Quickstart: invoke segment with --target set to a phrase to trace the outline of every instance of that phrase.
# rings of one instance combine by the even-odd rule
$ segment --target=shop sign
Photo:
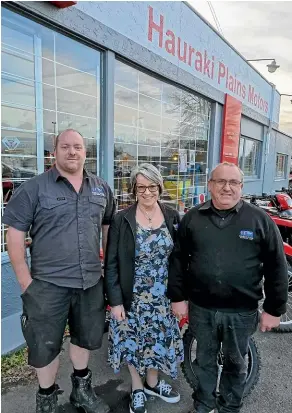
[[[240,137],[240,129],[241,121],[242,103],[230,95],[226,94],[225,101],[223,119],[222,137],[221,142],[221,155],[220,162],[229,162],[238,165],[238,157]]]
[[[270,116],[270,108],[272,100],[272,85],[266,80],[218,34],[203,20],[183,2],[168,2],[164,1],[158,2],[126,1],[128,2],[79,2],[75,7],[88,15],[157,55],[216,89],[235,97],[247,106],[266,117]],[[279,119],[279,111],[280,95],[276,92],[274,101],[272,118],[276,123]],[[137,63],[145,64],[145,55],[138,55],[134,58]],[[119,48],[119,53],[123,54],[123,48]],[[174,67],[172,71],[173,75],[177,74]],[[125,48],[126,58],[129,49]]]
[[[184,33],[181,30],[178,34],[175,29],[166,25],[166,15],[156,13],[154,18],[154,8],[149,5],[148,30],[148,40],[153,43],[158,44],[159,48],[163,49],[170,55],[177,58],[179,62],[183,62],[182,68],[186,69],[187,66],[192,69],[194,74],[200,73],[208,83],[213,83],[214,85],[233,93],[236,97],[251,104],[255,108],[266,114],[268,113],[269,103],[267,99],[261,95],[260,91],[255,88],[253,84],[244,80],[242,76],[238,76],[227,63],[216,56],[214,52],[204,47],[200,44],[195,43],[196,38],[194,30],[193,42],[189,42],[187,39],[182,37]]]

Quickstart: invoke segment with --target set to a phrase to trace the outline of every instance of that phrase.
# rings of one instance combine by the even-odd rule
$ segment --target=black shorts
[[[34,279],[22,296],[23,306],[23,313],[21,317],[21,322],[23,334],[28,346],[28,363],[32,366],[38,368],[44,367],[51,363],[57,356],[60,352],[62,346],[63,336],[67,321],[69,325],[71,341],[74,345],[90,350],[94,350],[101,347],[104,330],[105,316],[105,307],[103,285],[103,278],[94,286],[86,290],[62,287],[43,281]]]

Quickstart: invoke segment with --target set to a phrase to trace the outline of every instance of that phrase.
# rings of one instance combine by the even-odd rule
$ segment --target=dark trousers
[[[238,413],[241,408],[247,373],[247,356],[249,340],[252,334],[256,331],[259,319],[259,315],[257,310],[239,313],[229,313],[206,309],[195,305],[190,302],[189,311],[189,333],[197,339],[196,359],[194,365],[195,373],[198,379],[198,388],[193,394],[195,409],[196,407],[198,413],[208,413],[216,407],[220,413]],[[221,345],[224,360],[219,389],[220,396],[216,399],[216,391],[218,375],[218,355]]]

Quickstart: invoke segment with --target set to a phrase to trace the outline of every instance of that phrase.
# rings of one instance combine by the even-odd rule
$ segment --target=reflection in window
[[[137,163],[148,162],[153,163],[161,172],[164,179],[165,190],[161,197],[163,202],[181,210],[192,206],[198,202],[198,194],[207,192],[207,160],[210,114],[210,104],[201,98],[186,92],[116,60],[115,75],[115,105],[114,188],[119,210],[134,202],[130,195],[129,181],[130,171]]]
[[[34,80],[35,75],[34,70],[34,56],[28,56],[21,54],[23,53],[18,53],[14,51],[7,51],[6,52],[4,48],[0,56],[2,56],[1,63],[1,68],[2,72],[8,73],[22,78]]]
[[[135,69],[118,61],[115,62],[116,67],[115,74],[115,84],[118,85],[122,86],[136,92],[138,92],[138,71]]]
[[[77,42],[69,37],[66,37],[58,33],[55,33],[55,47],[56,61],[70,67],[93,75],[97,78],[99,78],[100,63],[99,60],[99,54],[96,50]]]
[[[2,170],[2,179],[3,199],[3,203],[6,204],[10,199],[13,193],[24,181],[29,179],[36,175],[37,173],[36,161],[35,157],[16,157],[2,156],[1,162]]]
[[[148,97],[144,95],[140,94],[139,99],[139,109],[142,111],[148,112],[154,114],[159,114],[160,116],[161,108],[161,101]]]
[[[43,107],[44,109],[48,109],[54,111],[56,110],[56,105],[55,88],[51,86],[44,84],[43,85]]]
[[[77,129],[85,138],[87,149],[87,158],[86,165],[89,171],[97,174],[97,155],[99,151],[100,115],[100,54],[97,50],[93,49],[13,12],[2,7],[2,131],[1,135],[2,171],[2,187],[3,198],[1,204],[2,211],[15,189],[25,180],[52,167],[54,163],[54,151],[55,137],[58,133],[67,128]],[[2,226],[2,251],[6,250],[5,239],[5,230]],[[39,161],[36,157],[41,155],[36,150],[44,146],[44,152]]]
[[[122,87],[118,85],[116,85],[115,90],[115,103],[121,105],[122,105],[133,108],[137,108],[138,102],[138,93],[134,91],[132,91],[124,87]]]
[[[72,128],[75,129],[81,133],[84,137],[88,137],[96,139],[97,132],[96,119],[92,118],[87,118],[79,116],[75,116],[70,114],[58,113],[57,116],[58,124],[60,132],[61,131],[68,128]]]
[[[287,164],[288,160],[288,155],[277,153],[276,158],[276,169],[275,178],[278,179],[285,179],[286,175]]]
[[[36,121],[35,116],[35,109],[22,109],[14,107],[2,105],[1,117],[2,123],[2,127],[8,127],[12,128],[29,130],[31,131],[36,129],[35,124]]]
[[[260,141],[255,140],[244,137],[241,137],[240,141],[239,150],[239,165],[243,172],[246,177],[253,177],[257,178],[260,174],[260,167],[261,145],[262,145]]]
[[[1,37],[2,44],[6,46],[15,48],[28,53],[33,54],[34,52],[34,46],[33,37],[27,33],[23,30],[20,37],[19,32],[17,26],[19,24],[21,25],[22,21],[21,17],[15,16],[15,27],[7,21],[7,24],[2,26]]]
[[[96,117],[97,109],[97,105],[96,98],[87,95],[79,94],[77,96],[76,92],[72,92],[67,90],[57,89],[57,107],[58,111],[63,112],[74,114],[76,115],[89,117],[94,118]]]
[[[136,109],[134,109],[126,107],[120,106],[122,105],[115,104],[115,124],[117,124],[129,126],[133,126],[133,127],[137,126],[138,120],[138,113]]]
[[[2,156],[11,156],[9,157],[24,155],[31,155],[36,156],[36,134],[34,133],[17,131],[9,130],[2,128],[1,133],[1,150]]]
[[[54,86],[55,84],[55,66],[53,61],[45,59],[42,59],[42,81],[45,85],[46,84]]]
[[[27,106],[35,107],[35,93],[34,86],[33,82],[16,80],[8,76],[2,75],[2,86],[1,90],[2,96],[2,102],[14,103]]]
[[[67,89],[76,92],[78,92],[95,97],[99,95],[99,84],[96,80],[96,76],[88,73],[81,72],[77,69],[59,64],[56,64],[56,82],[58,87]]]
[[[128,126],[121,125],[117,123],[115,125],[115,136],[116,142],[132,143],[136,144],[137,142],[137,128]]]
[[[56,112],[54,111],[43,110],[43,128],[44,132],[57,134],[56,127]]]

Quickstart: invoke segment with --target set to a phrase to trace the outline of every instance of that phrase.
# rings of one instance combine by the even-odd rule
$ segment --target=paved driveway
[[[246,401],[241,413],[292,413],[292,333],[282,335],[271,333],[262,334],[258,333],[256,337],[262,355],[262,367],[260,381],[250,397]],[[94,382],[97,392],[112,406],[112,413],[128,413],[128,394],[130,387],[129,377],[125,369],[118,375],[114,375],[106,362],[106,339],[103,348],[99,351],[94,352],[91,361],[91,367],[94,373]],[[36,383],[26,386],[19,386],[2,395],[2,413],[35,413],[35,392],[37,387]],[[176,384],[182,396],[180,404],[168,405],[158,400],[150,400],[148,409],[148,413],[187,413],[192,404],[191,399],[191,390],[181,374]],[[61,409],[59,413],[77,413],[67,402],[70,391],[70,379],[71,367],[66,349],[69,343],[65,343],[65,350],[62,355],[61,366],[58,382],[65,392],[60,398]]]

